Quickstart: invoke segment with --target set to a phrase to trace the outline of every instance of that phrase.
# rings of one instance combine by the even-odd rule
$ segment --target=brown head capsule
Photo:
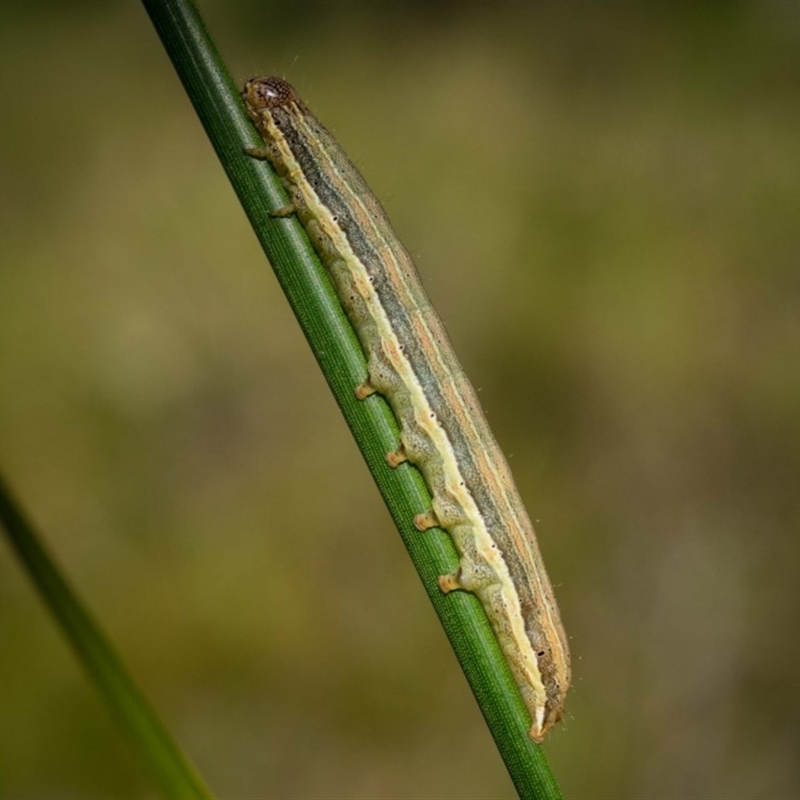
[[[246,106],[251,116],[257,114],[262,110],[283,107],[293,104],[302,110],[306,110],[305,106],[294,88],[286,81],[277,77],[253,77],[246,82],[242,96]]]

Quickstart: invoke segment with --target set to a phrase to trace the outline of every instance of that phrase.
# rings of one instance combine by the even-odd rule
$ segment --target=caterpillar
[[[438,578],[441,591],[472,591],[481,602],[532,719],[529,735],[537,743],[561,717],[571,676],[569,650],[560,615],[532,525],[513,480],[509,467],[490,429],[473,390],[454,353],[444,327],[426,295],[409,254],[398,239],[383,208],[336,140],[309,110],[290,83],[272,76],[248,79],[242,94],[246,110],[264,140],[264,147],[247,149],[248,155],[270,161],[289,192],[290,204],[274,214],[296,214],[332,279],[340,301],[359,338],[367,360],[369,379],[354,390],[361,400],[377,392],[386,398],[399,424],[401,445],[386,456],[392,467],[407,461],[419,468],[432,495],[432,509],[413,518],[418,531],[440,526],[451,536],[460,557],[458,570]]]

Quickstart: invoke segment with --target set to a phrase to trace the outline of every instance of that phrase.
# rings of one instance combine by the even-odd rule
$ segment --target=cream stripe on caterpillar
[[[386,456],[392,467],[407,460],[420,469],[432,494],[432,510],[416,516],[414,523],[421,530],[439,525],[450,534],[460,554],[459,570],[438,580],[443,592],[462,589],[474,592],[482,602],[532,718],[531,737],[538,742],[561,717],[570,678],[570,660],[566,637],[533,529],[504,458],[488,426],[473,389],[456,359],[442,323],[423,290],[410,256],[398,240],[381,205],[330,133],[319,123],[289,84],[275,77],[250,79],[242,92],[247,110],[265,141],[265,147],[247,151],[253,156],[270,160],[290,193],[291,204],[276,214],[297,214],[333,280],[340,300],[359,337],[368,361],[369,382],[355,389],[361,399],[376,391],[385,396],[395,414],[401,430],[401,447]]]

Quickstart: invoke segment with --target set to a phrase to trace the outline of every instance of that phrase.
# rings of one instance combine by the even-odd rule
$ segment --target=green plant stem
[[[178,800],[207,799],[213,796],[178,745],[174,742],[127,672],[111,646],[63,577],[12,497],[4,482],[0,478],[0,518],[10,543],[52,614],[60,625],[81,662],[106,700],[114,715],[144,760],[154,782],[164,797]]]
[[[271,263],[389,509],[468,680],[521,798],[557,798],[561,796],[541,749],[528,739],[529,718],[479,601],[466,591],[442,595],[436,577],[454,569],[459,560],[449,537],[438,529],[421,534],[412,525],[413,514],[430,508],[430,495],[417,469],[406,465],[391,470],[384,455],[398,446],[398,428],[388,405],[378,395],[358,402],[353,389],[368,376],[364,356],[353,329],[345,317],[329,279],[299,223],[293,218],[271,218],[268,213],[287,204],[286,194],[269,166],[244,155],[244,148],[263,144],[243,110],[238,91],[191,0],[143,0],[168,54]]]

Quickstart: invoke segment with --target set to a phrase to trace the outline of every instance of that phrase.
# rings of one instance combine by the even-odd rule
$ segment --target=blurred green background
[[[659,4],[351,2],[209,2],[200,6],[238,81],[255,74],[285,74],[344,144],[390,212],[477,388],[534,518],[571,641],[575,675],[565,722],[545,746],[566,796],[587,798],[771,798],[800,796],[800,649],[798,642],[800,479],[800,4],[771,2]],[[0,466],[166,722],[221,797],[504,798],[514,792],[387,513],[143,9],[135,1],[0,3]],[[0,797],[147,797],[153,792],[5,544],[0,547]]]

